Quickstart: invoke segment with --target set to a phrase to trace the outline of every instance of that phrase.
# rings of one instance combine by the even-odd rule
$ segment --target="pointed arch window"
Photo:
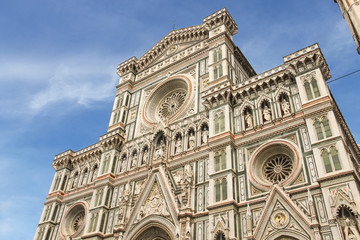
[[[220,48],[216,49],[213,51],[213,59],[214,61],[212,62],[216,62],[222,59],[222,49]]]
[[[227,199],[227,182],[226,178],[221,178],[223,179],[217,179],[215,182],[215,198],[216,202],[222,201]]]
[[[102,167],[101,174],[103,174],[107,172],[109,167],[110,161],[110,155],[108,155],[104,157],[103,165]]]
[[[320,97],[320,93],[317,82],[316,78],[310,74],[306,75],[304,81],[304,86],[306,93],[308,101],[309,100],[311,100],[315,98]]]
[[[226,154],[225,150],[220,150],[222,151],[215,152],[215,157],[214,157],[215,162],[214,166],[215,164],[215,172],[222,170],[226,168]]]
[[[219,112],[221,113],[216,113],[214,117],[214,129],[215,127],[214,131],[216,135],[217,134],[221,132],[224,132],[225,130],[225,116],[223,111]]]
[[[214,79],[217,79],[223,76],[223,68],[221,64],[220,65],[214,66]]]
[[[321,140],[325,138],[325,137],[327,138],[332,136],[332,134],[329,123],[328,119],[326,116],[319,119],[315,119],[314,124],[314,125],[316,132],[318,140]]]
[[[338,152],[335,147],[330,147],[330,149],[329,150],[325,149],[322,150],[321,156],[323,160],[326,172],[327,173],[334,172],[332,171],[337,171],[342,169],[338,154]]]

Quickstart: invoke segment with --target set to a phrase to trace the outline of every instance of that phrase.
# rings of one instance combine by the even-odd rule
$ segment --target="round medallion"
[[[293,161],[287,156],[283,154],[278,154],[268,159],[265,163],[263,169],[264,174],[267,180],[273,183],[278,183],[283,181],[288,178],[288,176],[292,173],[293,167]]]
[[[78,215],[77,214],[73,220],[71,227],[74,233],[75,232],[79,230],[79,229],[82,225],[84,221],[84,220],[85,213],[84,212],[80,212]]]
[[[276,228],[285,228],[289,222],[290,220],[289,214],[286,211],[282,210],[276,210],[272,215],[271,220],[271,224]]]
[[[61,230],[61,234],[63,237],[70,236],[72,237],[77,236],[81,233],[83,229],[85,224],[86,214],[86,210],[87,208],[85,203],[81,202],[79,202],[70,207],[66,213],[65,214],[61,222],[60,228]]]

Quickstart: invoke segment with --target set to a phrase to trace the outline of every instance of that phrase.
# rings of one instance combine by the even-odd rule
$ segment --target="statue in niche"
[[[284,115],[290,114],[290,105],[287,99],[285,98],[284,98],[281,105]]]
[[[96,168],[95,166],[94,171],[92,177],[92,181],[91,179],[92,182],[96,179],[98,170],[97,166]]]
[[[207,127],[204,127],[203,131],[202,132],[202,143],[205,144],[208,142],[208,133],[209,135]]]
[[[131,167],[136,167],[137,165],[137,152],[134,152],[132,158]]]
[[[86,170],[85,169],[82,181],[82,184],[80,185],[82,185],[86,184],[88,175],[88,171]]]
[[[141,165],[142,163],[142,165],[147,163],[148,161],[148,157],[149,157],[148,153],[148,149],[146,148],[145,147],[143,154],[142,161]]]
[[[195,135],[193,131],[190,131],[189,138],[188,143],[189,141],[189,149],[191,149],[195,147]]]
[[[347,240],[359,240],[359,235],[352,221],[348,218],[346,218],[345,221],[345,226],[344,230],[345,238]]]
[[[271,111],[267,105],[266,104],[263,110],[263,117],[265,121],[270,121],[271,119]]]
[[[248,112],[245,117],[246,128],[252,128],[253,126],[253,117],[251,113],[249,112]]]
[[[177,154],[181,153],[182,149],[182,140],[180,136],[179,136],[176,141],[175,147],[176,147],[175,155],[176,154]]]
[[[157,147],[155,154],[155,160],[159,160],[164,158],[165,146],[165,144],[163,140],[161,138],[160,142]]]
[[[74,176],[74,179],[72,187],[73,188],[77,187],[78,181],[78,176],[77,172]]]

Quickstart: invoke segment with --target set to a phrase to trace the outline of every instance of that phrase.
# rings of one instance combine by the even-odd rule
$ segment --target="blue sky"
[[[0,185],[0,239],[32,239],[34,235],[52,179],[54,172],[51,166],[54,155],[69,149],[78,150],[92,144],[96,143],[102,134],[106,133],[118,78],[115,73],[117,65],[133,56],[139,57],[154,45],[172,29],[175,21],[175,29],[201,24],[203,18],[226,6],[238,25],[239,31],[234,40],[257,72],[260,73],[283,63],[282,57],[314,43],[318,42],[330,68],[332,76],[336,78],[360,68],[359,59],[354,41],[337,5],[333,1],[325,0],[282,1],[238,0],[174,1],[156,0],[152,1],[78,0],[33,0],[1,0],[0,5]],[[358,98],[360,72],[351,76],[329,84],[331,90],[356,140],[360,142],[360,106],[357,102]]]

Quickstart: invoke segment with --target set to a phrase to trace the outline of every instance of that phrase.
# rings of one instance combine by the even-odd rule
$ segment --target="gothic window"
[[[67,179],[67,175],[65,175],[63,179],[63,181],[60,189],[62,192],[65,188],[66,183]]]
[[[100,227],[99,231],[101,232],[105,232],[103,231],[107,228],[103,226],[105,226],[105,222],[107,214],[105,211],[102,215],[101,222],[100,223]]]
[[[118,162],[118,157],[116,156],[114,156],[113,162],[111,170],[112,173],[115,173]]]
[[[318,87],[316,78],[313,76],[309,74],[306,76],[305,77],[304,82],[304,86],[306,93],[308,101],[309,100],[313,100],[311,99],[316,98],[320,96],[320,92]]]
[[[47,221],[50,214],[51,206],[47,206],[45,212],[44,216],[43,221]]]
[[[37,240],[42,240],[42,238],[44,234],[45,228],[40,228],[38,233]]]
[[[62,176],[58,175],[55,181],[54,188],[53,186],[53,191],[56,191],[58,189],[61,178],[61,177]]]
[[[223,76],[223,68],[221,64],[220,65],[214,66],[214,79],[217,79]]]
[[[216,113],[214,119],[215,134],[217,134],[221,132],[225,131],[225,117],[223,112],[221,111],[220,113]]]
[[[244,120],[245,129],[249,129],[254,127],[253,111],[252,110],[248,105],[247,108],[246,106],[243,112]]]
[[[120,112],[121,111],[116,111],[118,112],[114,112],[113,115],[113,120],[112,124],[115,124],[119,122]]]
[[[323,117],[323,118],[319,120],[320,119],[315,119],[314,124],[314,125],[316,132],[318,140],[321,140],[325,138],[333,136],[332,135],[331,130],[329,124],[328,118],[327,117]]]
[[[196,145],[196,141],[195,132],[193,128],[190,128],[188,131],[188,149],[193,149]]]
[[[50,227],[47,232],[45,239],[45,240],[49,240],[50,238],[51,233],[52,229],[51,227]]]
[[[226,239],[224,233],[223,232],[219,232],[218,234],[217,232],[216,239],[214,240],[225,240]]]
[[[226,154],[225,150],[220,150],[222,151],[215,152],[215,165],[214,163],[215,167],[215,172],[222,170],[226,168]]]
[[[89,232],[95,232],[96,230],[97,225],[98,217],[99,214],[97,213],[93,213],[90,220]]]
[[[51,220],[54,221],[56,220],[56,216],[58,211],[58,205],[56,205],[54,211],[53,212],[53,216],[52,214]]]
[[[213,51],[213,59],[214,61],[212,62],[216,62],[222,59],[222,49],[220,48],[216,49]]]
[[[109,200],[111,199],[112,195],[112,188],[109,188],[107,191],[106,197],[105,200],[105,205],[108,206],[109,206],[110,202]]]
[[[330,147],[329,151],[326,149],[322,149],[321,156],[323,160],[326,172],[327,173],[335,171],[341,170],[341,166],[337,151],[335,147]]]
[[[280,107],[281,115],[283,116],[287,115],[291,113],[291,110],[289,96],[285,93],[281,93],[278,99]]]
[[[97,190],[95,197],[95,206],[100,206],[102,202],[103,194],[103,189],[98,189],[100,190]]]
[[[104,158],[102,169],[101,174],[103,174],[107,172],[109,167],[110,161],[110,155],[106,155]]]
[[[222,201],[227,199],[227,180],[224,178],[223,178],[215,181],[215,198],[216,202]]]

